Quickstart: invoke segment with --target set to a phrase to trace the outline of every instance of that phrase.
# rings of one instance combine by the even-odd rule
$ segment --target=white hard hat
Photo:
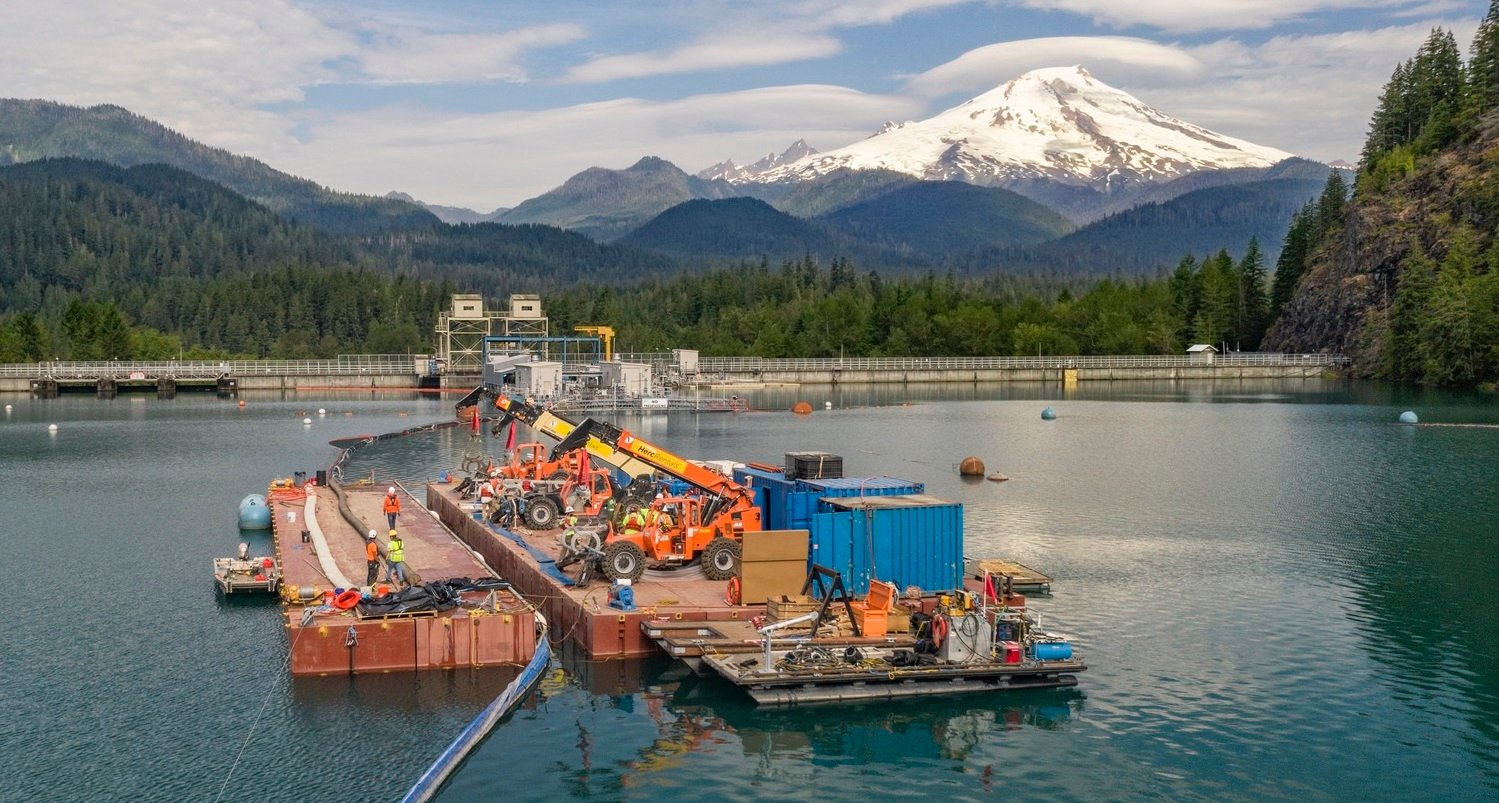
[[[392,486],[388,488],[388,494],[393,495],[395,495],[397,491],[395,487],[393,486]]]
[[[573,513],[575,509],[571,506],[567,506],[564,512],[567,513]]]
[[[372,539],[376,537],[376,532],[373,528],[368,531],[367,538]]]

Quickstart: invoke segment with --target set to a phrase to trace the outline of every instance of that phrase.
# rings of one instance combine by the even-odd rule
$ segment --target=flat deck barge
[[[649,572],[632,586],[636,611],[621,611],[608,606],[608,580],[596,579],[585,587],[572,587],[560,577],[577,577],[577,565],[563,574],[553,564],[559,548],[556,531],[534,532],[521,527],[509,530],[476,518],[477,506],[458,497],[456,483],[427,485],[427,505],[456,536],[478,553],[546,616],[552,632],[565,641],[574,641],[589,658],[645,656],[655,654],[657,648],[641,626],[649,621],[745,621],[765,611],[765,605],[733,605],[725,600],[726,581],[709,581],[695,568],[666,572]]]
[[[364,615],[357,610],[335,611],[323,606],[324,593],[336,588],[319,563],[314,539],[304,540],[309,509],[320,529],[330,557],[352,585],[366,581],[365,531],[374,528],[383,553],[387,530],[382,505],[385,486],[355,486],[342,489],[350,513],[362,523],[359,527],[345,518],[332,488],[309,486],[273,489],[267,501],[272,510],[276,558],[282,570],[282,602],[288,635],[291,673],[298,676],[446,669],[525,663],[536,651],[536,615],[523,597],[510,589],[462,592],[460,606],[448,611],[425,611],[382,616]],[[495,573],[425,509],[419,501],[401,489],[402,509],[396,525],[403,538],[408,577],[413,583],[458,578],[493,578]]]

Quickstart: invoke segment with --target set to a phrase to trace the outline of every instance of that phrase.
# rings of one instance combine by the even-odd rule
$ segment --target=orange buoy
[[[792,408],[792,412],[799,415],[806,415],[811,413],[813,409],[809,403],[804,401],[799,401],[794,404]]]
[[[239,400],[238,405],[238,407],[243,408],[246,406],[246,402],[243,400]]]
[[[985,472],[985,467],[983,461],[974,456],[968,456],[963,459],[959,465],[959,474],[965,476],[983,476]]]

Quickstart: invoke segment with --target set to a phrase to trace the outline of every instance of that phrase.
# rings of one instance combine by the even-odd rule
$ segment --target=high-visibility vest
[[[390,539],[387,546],[387,560],[394,563],[403,561],[403,547],[402,542],[398,536]]]
[[[635,510],[625,516],[623,524],[624,529],[629,530],[637,530],[642,529],[645,525],[645,517],[639,510]]]
[[[387,514],[398,513],[400,510],[400,502],[397,496],[388,494],[385,498],[384,503],[384,512]]]

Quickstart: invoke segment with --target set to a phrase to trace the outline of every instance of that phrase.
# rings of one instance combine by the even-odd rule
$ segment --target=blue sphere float
[[[239,505],[239,527],[242,529],[257,530],[270,528],[272,514],[263,495],[257,494],[251,494],[243,499]]]
[[[1048,406],[1042,410],[1041,415],[1042,420],[1056,420],[1056,413],[1052,407]]]
[[[1417,424],[1419,421],[1417,414],[1413,411],[1404,411],[1399,416],[1399,422],[1403,424]]]

